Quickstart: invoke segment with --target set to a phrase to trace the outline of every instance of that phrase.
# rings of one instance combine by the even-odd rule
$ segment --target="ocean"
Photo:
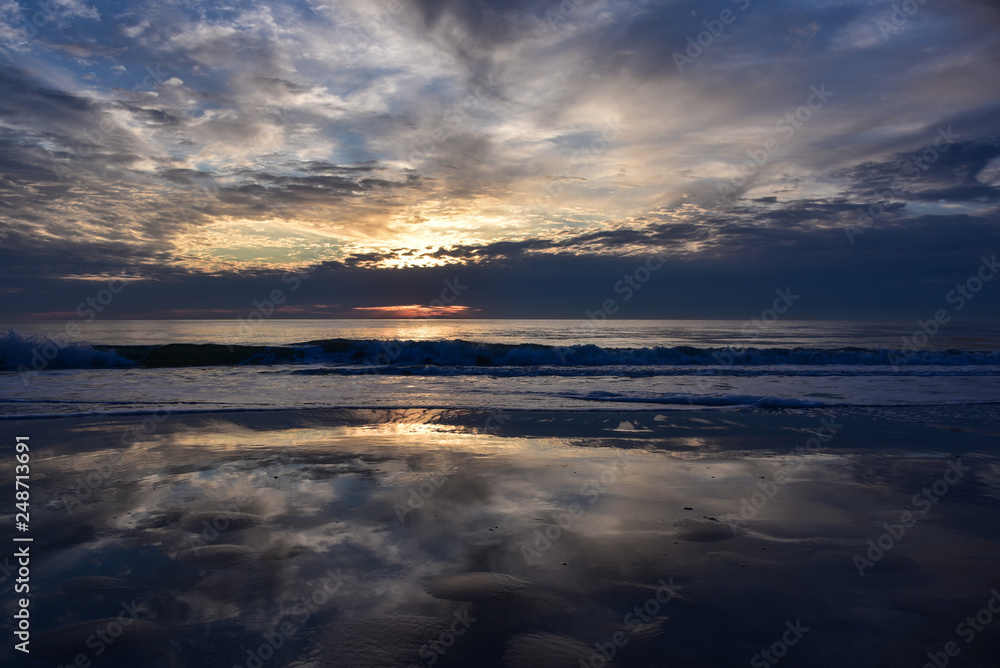
[[[323,408],[461,408],[495,410],[652,410],[842,407],[943,407],[1000,403],[1000,324],[979,324],[720,321],[576,320],[283,320],[261,319],[164,321],[16,322],[4,323],[0,343],[0,417],[122,415],[161,411],[177,412]]]
[[[6,433],[0,452],[11,473],[0,481],[0,495],[19,503],[0,532],[10,551],[0,558],[0,587],[32,665],[119,668],[495,668],[603,666],[630,667],[772,665],[760,657],[788,653],[787,666],[899,668],[939,663],[972,616],[984,631],[960,649],[964,666],[995,666],[1000,644],[994,623],[1000,543],[996,512],[1000,497],[1000,329],[993,325],[950,325],[917,337],[915,325],[814,322],[538,321],[274,321],[247,326],[234,321],[45,323],[11,323],[0,340],[0,408]],[[0,666],[26,660],[12,642],[0,648]]]

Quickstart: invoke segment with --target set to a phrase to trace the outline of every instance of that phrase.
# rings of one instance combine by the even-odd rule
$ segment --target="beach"
[[[29,437],[31,469],[31,652],[28,665],[163,666],[718,666],[722,665],[853,666],[993,665],[998,652],[1000,530],[994,518],[1000,492],[997,421],[990,406],[947,411],[830,409],[639,411],[499,411],[407,409],[331,409],[96,416],[5,420],[4,460],[13,464],[15,436]],[[4,496],[13,495],[12,479],[3,478]]]
[[[0,626],[2,668],[1000,668],[1000,80],[999,0],[764,2],[685,2],[550,0],[52,1],[0,5]]]

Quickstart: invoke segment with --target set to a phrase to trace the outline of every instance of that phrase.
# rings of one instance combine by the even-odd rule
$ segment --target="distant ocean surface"
[[[797,408],[837,406],[934,406],[1000,404],[1000,324],[950,324],[922,329],[918,325],[830,322],[497,320],[273,320],[10,322],[0,328],[0,417],[306,408],[480,408],[492,410],[598,410],[721,408]]]

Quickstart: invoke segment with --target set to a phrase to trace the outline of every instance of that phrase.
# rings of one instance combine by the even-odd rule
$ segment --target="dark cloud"
[[[1000,139],[994,138],[975,141],[959,141],[952,143],[944,139],[950,135],[942,131],[939,144],[930,144],[915,151],[897,155],[885,162],[868,162],[838,173],[851,180],[850,193],[858,198],[875,200],[889,193],[895,199],[906,198],[912,200],[956,203],[971,202],[1000,202],[1000,188],[980,182],[977,178],[990,162],[1000,157]]]
[[[540,28],[539,16],[543,14],[547,4],[534,0],[413,0],[409,5],[421,20],[427,31],[427,36],[439,45],[452,48],[457,52],[469,55],[529,37]]]
[[[289,303],[291,309],[330,302],[330,295],[336,295],[337,309],[316,314],[349,316],[352,308],[402,303],[429,304],[440,292],[444,280],[457,280],[469,288],[462,293],[461,305],[477,309],[482,317],[548,317],[583,318],[609,298],[617,300],[620,318],[718,317],[720,313],[739,318],[760,315],[747,305],[768,303],[775,290],[789,288],[803,297],[796,305],[796,318],[853,317],[910,319],[943,307],[946,292],[975,273],[984,250],[1000,247],[1000,230],[988,219],[923,217],[911,220],[904,229],[875,226],[864,235],[864,244],[848,245],[840,228],[783,230],[732,225],[719,233],[730,241],[711,253],[679,253],[662,244],[663,232],[650,236],[644,250],[625,257],[610,255],[583,255],[565,250],[536,255],[526,251],[542,243],[460,250],[478,261],[438,268],[372,269],[390,253],[357,254],[345,263],[327,263],[317,269]],[[194,276],[161,268],[149,269],[158,280],[131,284],[116,302],[113,317],[152,315],[171,309],[251,309],[252,300],[282,284],[280,272],[247,272],[242,275]],[[26,288],[26,292],[4,296],[11,308],[39,311],[70,310],[78,301],[100,287],[101,282],[42,280],[42,286],[52,289],[42,300],[32,294],[39,280],[13,277],[7,284]],[[624,276],[632,275],[655,253],[665,262],[627,301],[614,288]],[[962,317],[987,320],[1000,304],[1000,294],[984,292]],[[952,232],[949,241],[942,241],[938,230],[945,223]],[[91,268],[111,272],[114,262],[92,263]]]
[[[622,313],[631,317],[731,315],[745,301],[787,283],[813,290],[816,313],[899,314],[934,301],[945,283],[975,269],[978,253],[996,248],[1000,176],[998,77],[1000,6],[987,0],[926,3],[900,25],[891,25],[893,5],[847,0],[767,3],[623,0],[404,0],[397,13],[357,0],[209,3],[60,5],[62,14],[32,37],[0,28],[0,48],[13,56],[0,70],[0,261],[12,290],[0,296],[5,312],[65,311],[64,294],[92,286],[85,279],[125,267],[137,277],[127,311],[225,310],[290,266],[318,265],[316,292],[299,304],[312,314],[323,292],[338,294],[338,308],[427,303],[456,272],[477,282],[473,308],[485,316],[580,315],[644,257],[659,252],[668,263]],[[876,212],[859,236],[848,237],[860,210]],[[959,135],[946,151],[934,147],[940,129]],[[822,105],[806,108],[817,86],[833,92]]]

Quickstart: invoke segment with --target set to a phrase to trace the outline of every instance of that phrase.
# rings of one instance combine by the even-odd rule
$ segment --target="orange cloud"
[[[372,307],[355,307],[351,311],[369,312],[369,317],[382,318],[416,318],[439,317],[453,317],[466,315],[480,311],[467,306],[453,305],[431,306],[413,304],[413,305],[380,306]]]

